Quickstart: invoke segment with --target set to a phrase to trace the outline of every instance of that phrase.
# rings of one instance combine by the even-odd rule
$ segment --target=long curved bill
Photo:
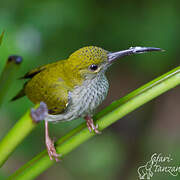
[[[128,56],[134,54],[138,54],[154,51],[165,51],[160,48],[150,47],[130,47],[129,49],[116,52],[110,53],[112,52],[108,53],[108,59],[109,63],[111,63],[118,59],[123,58],[121,57]]]

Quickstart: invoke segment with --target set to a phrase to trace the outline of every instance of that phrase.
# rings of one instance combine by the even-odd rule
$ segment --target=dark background
[[[107,99],[101,106],[99,110],[145,83],[174,68],[179,64],[180,20],[180,0],[153,0],[149,1],[145,0],[123,0],[117,1],[113,0],[109,1],[101,0],[78,0],[74,1],[60,0],[40,0],[22,1],[0,0],[0,32],[5,31],[5,35],[2,46],[0,48],[0,71],[1,71],[9,55],[16,54],[23,56],[24,60],[19,73],[20,77],[29,70],[40,65],[67,58],[72,52],[84,46],[91,45],[99,46],[110,51],[116,51],[128,48],[132,46],[150,46],[159,47],[167,50],[162,53],[151,53],[127,57],[120,60],[106,73],[110,82],[110,90]],[[162,153],[163,156],[171,155],[173,160],[167,165],[176,166],[180,166],[180,155],[179,151],[180,127],[180,88],[177,87],[152,101],[117,122],[107,129],[99,136],[93,138],[65,157],[62,161],[51,168],[37,178],[39,180],[59,179],[64,180],[82,180],[86,179],[111,180],[109,179],[117,180],[121,179],[125,180],[138,179],[138,175],[137,171],[138,167],[146,164],[154,153]],[[0,179],[3,179],[28,161],[34,156],[45,148],[44,141],[44,126],[42,122],[23,142],[16,150],[6,163],[0,170]],[[2,138],[13,125],[33,104],[26,98],[13,102],[8,102],[17,92],[22,87],[23,81],[17,80],[13,85],[3,106],[0,111],[0,138]],[[82,122],[83,120],[70,121],[72,122],[51,124],[50,129],[51,136],[59,138]],[[166,173],[154,173],[152,180],[160,180],[179,179],[179,176],[175,177]]]

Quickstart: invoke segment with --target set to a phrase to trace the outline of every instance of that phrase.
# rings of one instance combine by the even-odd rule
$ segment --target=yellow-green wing
[[[28,79],[34,77],[35,75],[48,68],[50,68],[54,66],[56,66],[57,62],[56,62],[54,63],[53,63],[41,66],[37,68],[33,69],[28,72],[22,77],[20,78],[23,79]]]
[[[46,103],[48,107],[49,111],[49,113],[54,114],[58,114],[62,112],[66,109],[68,102],[68,93],[73,88],[69,86],[65,78],[63,62],[60,63],[57,64],[59,65],[49,67],[48,65],[48,68],[43,70],[39,73],[37,74],[31,79],[28,82],[25,86],[25,93],[32,102],[36,104],[41,102],[42,101]]]
[[[48,68],[48,67],[52,67],[56,65],[58,63],[56,62],[54,63],[53,63],[41,66],[37,68],[33,69],[28,72],[22,77],[19,79],[30,79],[34,77],[35,75]],[[15,96],[10,100],[13,101],[14,101],[26,95],[25,92],[25,87],[28,82],[28,81],[24,83],[23,88],[15,95],[17,96]]]

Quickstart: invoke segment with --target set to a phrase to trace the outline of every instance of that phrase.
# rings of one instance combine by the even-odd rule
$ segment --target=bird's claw
[[[44,102],[40,102],[40,104],[38,108],[37,109],[33,109],[32,107],[30,114],[32,118],[35,122],[38,122],[44,120],[47,114],[48,114],[48,110],[47,106]]]
[[[60,161],[59,157],[62,157],[60,156],[62,155],[57,153],[54,145],[54,141],[53,141],[49,138],[47,139],[46,140],[46,145],[48,154],[51,160],[53,160],[53,157],[57,163],[58,162]]]
[[[99,124],[95,125],[92,118],[88,116],[86,118],[85,116],[87,126],[89,130],[89,132],[92,132],[93,131],[97,134],[101,134],[101,133],[98,129],[98,125]]]

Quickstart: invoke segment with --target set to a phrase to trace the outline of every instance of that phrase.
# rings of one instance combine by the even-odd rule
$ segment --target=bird
[[[40,107],[37,111],[33,109],[31,111],[31,117],[37,121],[44,118],[45,122],[45,141],[48,153],[51,160],[59,161],[60,154],[57,153],[54,145],[54,141],[50,138],[48,128],[48,122],[70,121],[81,117],[85,119],[89,131],[99,134],[98,125],[95,125],[93,121],[93,114],[97,107],[101,104],[108,94],[109,84],[105,74],[107,69],[117,60],[125,56],[128,56],[133,54],[137,54],[154,51],[162,51],[162,48],[148,47],[130,47],[129,49],[113,52],[108,51],[96,46],[88,46],[78,49],[66,59],[57,61],[34,69],[26,73],[21,79],[27,79],[23,87],[19,92],[12,100],[16,100],[26,95],[34,104],[40,103]]]

